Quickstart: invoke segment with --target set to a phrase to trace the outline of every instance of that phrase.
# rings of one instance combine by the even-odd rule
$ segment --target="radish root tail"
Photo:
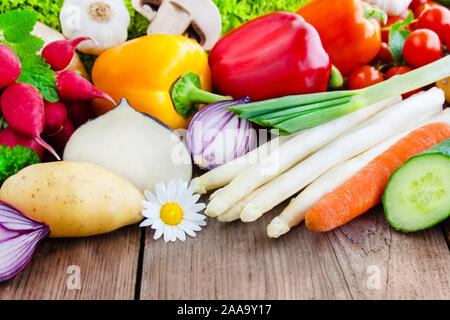
[[[59,161],[61,160],[60,156],[58,155],[54,149],[39,136],[34,139],[34,140],[47,150]]]

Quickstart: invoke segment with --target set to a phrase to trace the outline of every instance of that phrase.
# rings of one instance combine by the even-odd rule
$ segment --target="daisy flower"
[[[186,234],[192,237],[196,236],[196,232],[200,231],[202,226],[206,226],[206,216],[198,213],[206,207],[204,203],[197,203],[201,195],[193,195],[194,187],[188,187],[187,181],[179,180],[174,180],[170,181],[167,187],[161,182],[156,185],[156,195],[147,190],[144,193],[147,200],[142,201],[144,209],[142,213],[146,219],[139,226],[144,227],[149,226],[155,230],[154,239],[156,240],[163,236],[165,242],[174,242],[178,239],[182,241],[186,241]]]

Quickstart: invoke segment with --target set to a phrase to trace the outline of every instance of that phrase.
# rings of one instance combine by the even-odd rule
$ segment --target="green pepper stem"
[[[328,88],[333,89],[341,88],[343,86],[344,82],[343,76],[342,75],[338,68],[333,65],[332,66],[332,70],[330,78],[328,84]]]
[[[208,104],[214,103],[216,102],[228,100],[232,100],[233,98],[229,96],[224,96],[205,91],[196,87],[190,87],[187,92],[186,97],[195,103]]]
[[[366,5],[363,5],[364,17],[369,20],[373,18],[377,19],[383,25],[387,23],[388,16],[387,15],[383,10],[376,8],[370,7]]]

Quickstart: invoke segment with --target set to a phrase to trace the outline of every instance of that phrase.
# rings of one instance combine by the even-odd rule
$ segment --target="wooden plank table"
[[[328,233],[313,233],[301,225],[280,239],[268,239],[265,234],[265,229],[272,216],[280,212],[287,203],[283,203],[256,223],[244,224],[239,222],[224,224],[209,218],[207,228],[198,234],[196,239],[188,238],[187,242],[167,243],[152,240],[153,230],[140,230],[137,226],[127,227],[107,235],[83,239],[48,239],[42,243],[31,263],[21,275],[9,281],[0,284],[0,300],[11,299],[250,299],[450,299],[450,282],[449,221],[429,230],[412,234],[403,234],[392,229],[385,220],[381,207],[375,208],[347,225]],[[67,285],[72,275],[71,266],[79,267],[81,289],[69,289]]]

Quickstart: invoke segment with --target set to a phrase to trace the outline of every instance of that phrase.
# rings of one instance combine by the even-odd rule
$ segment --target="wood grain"
[[[109,234],[95,237],[80,239],[46,239],[39,247],[31,262],[22,274],[11,280],[0,284],[0,300],[15,299],[51,300],[62,299],[134,299],[141,231],[138,227],[134,226],[119,230]],[[68,290],[67,282],[71,274],[67,273],[67,268],[73,265],[80,267],[81,290]]]
[[[450,268],[450,254],[443,234],[439,226],[428,230],[409,234],[402,233],[391,228],[384,217],[382,207],[380,206],[346,225],[328,234],[339,263],[343,270],[352,295],[356,299],[450,299],[450,278],[447,273]],[[380,288],[368,285],[374,274],[374,270],[379,270],[380,280]]]
[[[442,224],[443,230],[446,236],[447,243],[450,250],[450,218],[447,218]]]
[[[332,248],[327,238],[321,235],[310,232],[302,226],[279,240],[268,239],[265,234],[265,228],[274,212],[279,212],[280,207],[256,223],[244,224],[240,222],[225,224],[209,218],[207,229],[199,233],[197,239],[189,239],[184,243],[165,244],[161,241],[155,241],[148,234],[145,249],[141,293],[141,299],[312,299],[351,298],[341,270],[334,256],[327,257]]]
[[[438,227],[427,231],[406,235],[390,229],[379,207],[345,226],[327,234],[312,233],[302,225],[278,240],[268,239],[265,234],[265,228],[274,213],[282,210],[283,204],[258,222],[249,224],[240,223],[224,224],[210,218],[207,230],[199,233],[197,239],[189,239],[184,243],[167,244],[151,239],[152,233],[147,235],[144,259],[141,292],[141,299],[446,299],[450,298],[450,279],[447,274],[450,266],[450,256],[442,232]],[[380,277],[380,289],[370,289],[367,284],[374,267],[378,268]]]
[[[0,284],[0,300],[13,299],[134,299],[136,290],[140,299],[450,299],[450,252],[445,239],[445,230],[450,231],[450,221],[446,221],[440,226],[421,232],[406,234],[395,231],[386,222],[381,207],[376,208],[337,230],[327,233],[314,233],[301,225],[279,239],[266,238],[265,229],[271,218],[284,208],[284,203],[255,223],[246,224],[239,222],[228,224],[221,223],[214,219],[209,219],[207,228],[198,234],[196,239],[188,238],[186,242],[167,243],[152,240],[153,232],[147,229],[142,260],[139,260],[141,232],[137,226],[125,228],[107,235],[83,239],[50,239],[43,242],[32,261],[22,274],[12,280]],[[78,265],[81,271],[81,290],[68,290],[67,283],[69,276],[66,269],[71,265]],[[379,270],[379,288],[372,288],[367,285],[374,276],[373,269]]]

